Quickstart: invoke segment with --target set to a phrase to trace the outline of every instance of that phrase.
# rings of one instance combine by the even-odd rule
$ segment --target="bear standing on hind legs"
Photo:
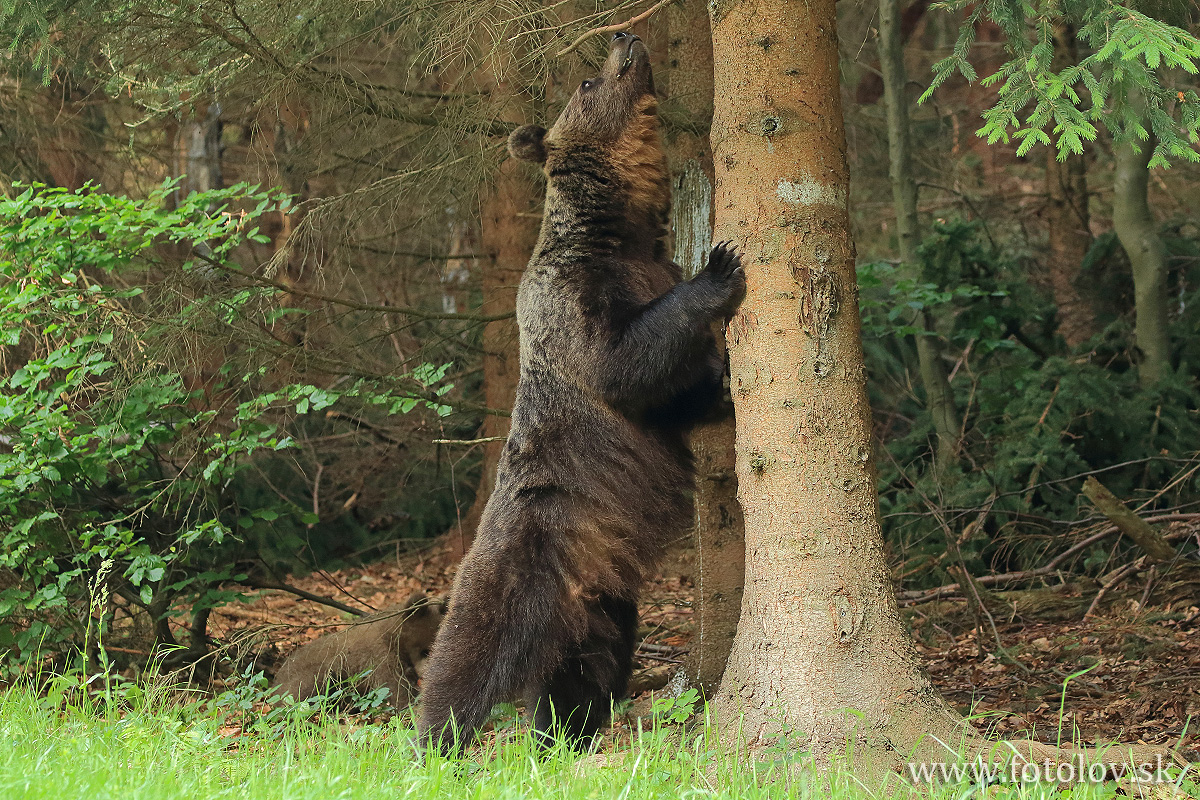
[[[680,269],[667,258],[663,242],[670,201],[669,178],[658,130],[657,107],[647,49],[637,36],[618,32],[599,77],[582,83],[550,131],[529,125],[514,131],[508,145],[513,156],[542,164],[548,182],[540,237],[519,288],[520,373],[510,431],[473,545],[460,566],[446,619],[440,629],[424,677],[420,731],[423,742],[446,753],[468,743],[496,703],[523,697],[533,711],[535,729],[585,748],[608,716],[611,703],[623,695],[632,668],[639,590],[667,543],[681,536],[691,521],[691,461],[683,434],[719,396],[724,368],[709,330],[711,321],[730,314],[745,292],[739,257],[726,245],[715,246],[705,269],[690,281],[680,283]]]

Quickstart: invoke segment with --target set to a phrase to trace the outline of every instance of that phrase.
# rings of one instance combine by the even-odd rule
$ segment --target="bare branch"
[[[260,285],[274,288],[292,295],[326,302],[355,310],[394,314],[401,314],[429,320],[461,320],[486,323],[515,317],[515,311],[489,315],[437,312],[430,312],[406,306],[390,306],[362,303],[350,299],[310,292],[291,286],[239,270],[205,256],[201,253],[194,251],[193,255],[211,266],[224,272],[244,278]]]
[[[562,57],[576,50],[584,41],[593,36],[616,32],[630,29],[634,25],[646,20],[656,12],[675,0],[660,0],[654,6],[638,15],[632,17],[625,22],[594,28],[580,35],[569,45],[555,54],[556,57]]]
[[[332,607],[356,616],[364,616],[366,612],[349,606],[331,598],[315,594],[283,582],[273,582],[247,579],[244,583],[254,588],[261,589],[270,589],[284,591],[307,600]]]
[[[1093,544],[1111,535],[1119,533],[1120,529],[1113,525],[1091,535],[1064,551],[1041,567],[1017,572],[988,575],[975,578],[974,582],[979,585],[993,585],[1030,580],[1051,575],[1056,571],[1061,564]],[[956,595],[961,591],[961,584],[956,582],[927,590],[911,590],[898,592],[897,596],[900,606],[906,607]],[[1171,522],[1175,521],[1192,522],[1200,520],[1200,514],[1192,513],[1175,513],[1148,517],[1144,520],[1149,523]],[[1177,533],[1164,536],[1167,541],[1179,537]]]

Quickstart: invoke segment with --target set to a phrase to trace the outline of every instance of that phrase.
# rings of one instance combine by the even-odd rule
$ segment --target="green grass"
[[[178,798],[236,798],[240,800],[334,800],[338,798],[564,798],[781,798],[792,797],[861,800],[913,795],[898,783],[886,792],[870,791],[845,770],[822,774],[786,766],[796,762],[780,749],[777,760],[753,764],[721,756],[713,731],[702,725],[685,734],[679,726],[649,723],[641,732],[590,757],[562,750],[539,752],[519,726],[508,728],[475,749],[463,761],[415,758],[411,725],[401,716],[380,724],[353,723],[333,715],[299,713],[262,715],[248,709],[247,695],[226,695],[222,705],[163,691],[155,695],[128,688],[120,698],[88,696],[65,678],[40,693],[19,686],[0,694],[0,797],[4,800],[174,800]],[[1049,790],[1030,786],[988,789],[987,797],[1044,798]],[[1113,786],[1081,786],[1068,795],[1073,800],[1104,800],[1116,792]],[[953,800],[981,796],[976,788],[965,785],[942,787],[933,794]]]

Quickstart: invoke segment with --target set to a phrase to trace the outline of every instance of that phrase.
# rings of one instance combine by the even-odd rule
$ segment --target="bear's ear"
[[[510,135],[508,142],[508,150],[513,157],[522,160],[540,164],[546,162],[547,154],[544,141],[546,129],[537,125],[525,125],[514,130]]]

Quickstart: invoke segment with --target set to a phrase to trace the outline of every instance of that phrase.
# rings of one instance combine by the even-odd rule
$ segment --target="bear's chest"
[[[631,309],[643,307],[671,289],[679,278],[677,268],[673,271],[673,265],[597,258],[581,260],[567,264],[534,262],[529,265],[519,286],[517,300],[518,326],[532,330],[552,323],[561,324],[601,323],[627,316]]]

